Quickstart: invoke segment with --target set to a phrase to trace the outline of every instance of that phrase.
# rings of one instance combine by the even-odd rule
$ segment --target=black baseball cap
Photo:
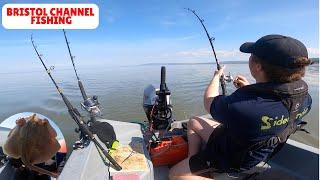
[[[297,65],[295,65],[295,59],[303,57],[308,58],[308,53],[306,48],[304,44],[298,40],[287,36],[272,34],[274,35],[267,35],[262,37],[255,42],[247,42],[241,45],[240,51],[246,53],[251,53],[260,58],[261,60],[273,65],[280,66],[286,68],[297,68]]]

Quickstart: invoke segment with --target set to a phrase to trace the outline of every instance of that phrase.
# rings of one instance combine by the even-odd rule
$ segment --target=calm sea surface
[[[79,67],[78,71],[88,94],[98,96],[103,108],[104,118],[122,121],[142,121],[146,120],[142,105],[142,97],[144,88],[148,85],[152,84],[159,88],[160,76],[160,65],[146,65],[142,66],[119,67],[113,68],[107,67],[83,68]],[[14,73],[0,73],[0,123],[6,118],[16,113],[28,111],[41,113],[56,122],[61,129],[67,140],[70,146],[77,139],[77,135],[73,132],[76,125],[69,116],[65,106],[45,71],[39,65],[39,69],[34,71]],[[206,87],[214,72],[215,66],[208,64],[196,64],[194,65],[167,65],[167,84],[172,93],[172,100],[174,107],[174,115],[177,120],[181,120],[186,119],[193,115],[201,115],[206,114],[203,105],[203,94]],[[318,148],[319,140],[319,76],[319,69],[317,64],[309,67],[306,74],[305,79],[309,86],[309,91],[313,99],[313,107],[311,111],[305,118],[308,122],[307,128],[312,134],[307,134],[300,132],[297,133],[291,138]],[[54,77],[58,83],[64,90],[65,94],[77,108],[80,108],[81,95],[78,88],[76,78],[72,69],[56,68],[53,72]],[[232,75],[240,74],[251,77],[249,71],[247,64],[228,64],[226,68],[226,73],[230,71]],[[227,84],[228,93],[232,93],[235,89],[232,84]],[[252,83],[253,79],[249,78]]]

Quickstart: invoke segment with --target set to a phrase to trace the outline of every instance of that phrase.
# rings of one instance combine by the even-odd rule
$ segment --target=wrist
[[[219,80],[220,80],[218,76],[214,76],[211,81],[210,84],[211,85],[219,84]]]

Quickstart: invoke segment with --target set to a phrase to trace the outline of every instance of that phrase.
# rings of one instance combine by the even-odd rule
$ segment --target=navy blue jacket
[[[248,144],[253,144],[270,138],[285,129],[289,120],[289,114],[288,110],[280,100],[269,94],[259,93],[253,93],[241,90],[241,88],[228,96],[218,96],[213,99],[210,110],[212,117],[223,125],[225,130],[228,135],[223,137],[216,138],[215,146],[221,151],[212,152],[220,162],[218,163],[226,163],[231,156],[230,155],[239,151],[239,146],[235,142],[244,142]],[[242,163],[242,168],[249,169],[265,159],[272,153],[273,148],[262,148],[253,152],[252,154],[246,156],[243,165]],[[299,112],[296,117],[295,124],[301,122],[301,118],[308,113],[311,107],[312,99],[308,93],[305,97],[304,102],[299,107]],[[258,87],[271,86],[273,83],[257,83],[259,84],[248,85],[251,86]],[[280,88],[279,84],[274,88]]]

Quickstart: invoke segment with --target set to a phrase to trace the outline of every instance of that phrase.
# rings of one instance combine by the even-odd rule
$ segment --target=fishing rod
[[[122,168],[110,155],[107,150],[103,148],[103,147],[97,140],[93,134],[90,130],[87,124],[84,122],[82,117],[78,110],[74,107],[72,105],[65,95],[63,94],[63,90],[58,86],[56,82],[53,78],[51,74],[51,70],[54,69],[50,67],[49,70],[42,59],[42,56],[38,51],[33,39],[32,34],[31,36],[31,41],[34,49],[38,57],[46,71],[62,98],[64,102],[67,107],[69,113],[72,118],[76,123],[78,125],[79,129],[84,136],[94,143],[97,148],[102,151],[102,152],[105,156],[113,165],[117,171],[120,171]]]
[[[73,67],[76,77],[78,81],[78,85],[83,98],[83,103],[82,101],[81,106],[88,112],[89,112],[91,120],[92,121],[94,122],[97,116],[101,116],[100,104],[99,104],[97,96],[88,97],[86,93],[83,85],[82,82],[79,77],[75,66],[74,60],[75,56],[72,55],[70,47],[70,43],[67,38],[66,33],[67,32],[63,29],[64,36],[71,62],[72,62]]]
[[[216,54],[213,44],[213,42],[215,39],[215,38],[210,36],[203,22],[204,22],[204,19],[201,19],[197,14],[195,11],[196,10],[192,10],[189,8],[183,8],[193,13],[197,18],[200,22],[205,31],[206,34],[210,44],[212,50],[214,55],[215,60],[217,65],[217,69],[219,70],[221,69],[221,65],[220,65],[218,60]],[[220,82],[222,90],[223,95],[227,95],[226,88],[225,78],[223,74],[220,79]],[[229,74],[229,78],[228,76],[226,77],[230,79],[226,79],[226,81],[230,81],[231,77]]]

